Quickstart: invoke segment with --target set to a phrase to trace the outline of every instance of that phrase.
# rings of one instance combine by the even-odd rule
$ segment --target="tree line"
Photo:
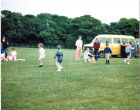
[[[101,21],[89,15],[86,15],[74,18],[70,18],[63,16],[55,15],[47,13],[41,13],[35,16],[30,14],[24,15],[20,13],[13,12],[6,10],[2,10],[1,13],[1,32],[2,36],[4,35],[8,38],[9,42],[16,43],[21,44],[19,43],[28,44],[36,44],[40,42],[47,45],[60,45],[68,47],[73,47],[78,36],[78,35],[82,35],[84,37],[82,38],[84,43],[88,43],[92,41],[94,37],[100,34],[112,34],[125,35],[129,35],[133,36],[137,38],[139,37],[139,22],[137,19],[133,18],[128,19],[126,18],[122,18],[117,22],[112,22],[109,24],[102,23]]]

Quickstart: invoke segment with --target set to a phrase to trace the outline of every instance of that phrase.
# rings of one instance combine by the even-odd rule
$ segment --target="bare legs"
[[[106,54],[105,56],[106,60],[106,64],[109,64],[109,54]]]
[[[56,65],[58,69],[58,71],[61,71],[62,67],[61,64],[56,61]]]
[[[39,60],[40,67],[42,64],[43,66],[42,59],[42,58],[37,59]]]
[[[81,53],[82,49],[82,47],[77,47],[76,50],[76,60],[80,60]]]
[[[128,55],[126,59],[124,61],[125,63],[130,64],[131,52],[130,55]],[[128,62],[127,63],[127,61],[128,61]]]
[[[95,61],[94,56],[93,59],[93,61],[92,61],[91,60],[90,56],[89,58],[88,56],[85,60],[86,63],[87,61],[91,63],[96,63],[94,62],[93,62],[94,61]]]
[[[109,54],[108,54],[106,55],[105,56],[106,60],[109,60]]]

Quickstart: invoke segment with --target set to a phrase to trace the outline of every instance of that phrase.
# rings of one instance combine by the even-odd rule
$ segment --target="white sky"
[[[120,20],[119,19],[124,17],[127,18],[134,18],[139,19],[139,0],[2,0],[1,3],[1,10],[9,10],[15,12],[19,12],[24,15],[27,14],[31,14],[36,15],[40,13],[47,13],[56,14],[69,17],[70,18],[78,17],[83,15],[88,14],[100,20],[104,23],[110,24],[108,23],[113,22]]]

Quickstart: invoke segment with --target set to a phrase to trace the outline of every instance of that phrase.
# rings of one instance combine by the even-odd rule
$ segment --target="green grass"
[[[111,65],[105,65],[105,59],[103,58],[99,60],[96,64],[84,63],[83,58],[79,61],[75,61],[75,50],[62,50],[64,54],[64,59],[62,64],[63,68],[62,72],[57,72],[56,68],[55,63],[52,59],[56,50],[54,49],[46,49],[46,57],[44,60],[44,67],[40,68],[36,66],[38,66],[38,48],[16,48],[18,54],[18,58],[23,58],[27,60],[24,62],[2,62],[2,110],[139,110],[140,94],[139,69],[138,59],[131,60],[131,65],[124,64],[123,59],[119,58],[110,58]]]

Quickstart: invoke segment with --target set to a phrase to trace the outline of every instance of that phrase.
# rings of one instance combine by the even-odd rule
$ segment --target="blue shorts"
[[[59,63],[63,62],[62,61],[62,58],[60,58],[56,61]]]

